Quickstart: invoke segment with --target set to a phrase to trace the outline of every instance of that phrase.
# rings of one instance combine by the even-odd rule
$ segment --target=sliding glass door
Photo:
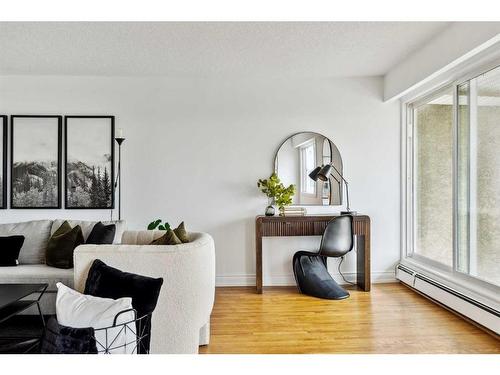
[[[436,268],[453,276],[467,275],[462,280],[485,282],[491,285],[500,285],[500,67],[468,79],[456,82],[425,97],[407,105],[409,174],[407,194],[407,220],[410,224],[407,228],[407,242],[406,257],[422,265]]]
[[[469,80],[458,86],[458,128],[457,185],[458,199],[457,210],[458,246],[457,267],[459,271],[500,286],[500,68],[496,68]]]
[[[413,196],[414,226],[413,230],[414,236],[412,256],[429,260],[441,266],[453,267],[453,173],[453,88],[448,88],[413,104],[414,149],[413,158],[414,165]]]

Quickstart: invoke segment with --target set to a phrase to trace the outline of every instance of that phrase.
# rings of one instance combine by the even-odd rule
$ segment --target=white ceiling
[[[171,22],[153,23],[118,23],[0,22],[0,74],[109,75],[174,75],[207,76],[224,74],[251,76],[255,75],[274,76],[365,76],[384,75],[396,64],[448,26],[446,22],[382,22],[266,23],[175,23]]]

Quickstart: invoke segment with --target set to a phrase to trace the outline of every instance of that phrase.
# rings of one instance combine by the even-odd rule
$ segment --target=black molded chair
[[[328,224],[323,234],[319,252],[299,251],[293,255],[293,269],[297,286],[301,293],[320,298],[337,300],[349,297],[349,293],[337,284],[330,275],[327,269],[327,257],[342,257],[352,250],[354,242],[353,235],[353,217],[350,215],[344,215],[331,220]]]

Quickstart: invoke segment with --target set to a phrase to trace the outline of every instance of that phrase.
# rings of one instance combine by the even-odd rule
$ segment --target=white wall
[[[388,100],[398,98],[419,87],[434,77],[454,67],[473,56],[479,54],[499,40],[500,22],[455,22],[445,30],[391,69],[385,76],[384,89],[384,100]]]
[[[263,213],[268,200],[257,190],[256,180],[271,174],[275,150],[284,138],[298,131],[315,131],[330,137],[342,153],[346,178],[351,182],[351,207],[372,217],[372,269],[375,278],[390,278],[393,274],[393,267],[399,258],[399,112],[398,103],[382,103],[383,80],[378,78],[269,80],[224,79],[164,78],[9,76],[0,78],[0,114],[107,114],[116,116],[116,127],[123,127],[127,139],[123,149],[123,214],[130,228],[139,229],[158,216],[175,225],[185,219],[188,229],[210,232],[215,239],[217,252],[217,273],[219,285],[253,283],[255,274],[254,237],[254,216]],[[276,283],[291,282],[291,254],[297,250],[317,247],[318,238],[296,238],[292,239],[266,239],[264,244],[266,280]],[[0,214],[0,222],[59,217],[105,219],[109,217],[109,211],[55,210],[2,210]],[[352,267],[355,254],[351,253],[345,271]]]

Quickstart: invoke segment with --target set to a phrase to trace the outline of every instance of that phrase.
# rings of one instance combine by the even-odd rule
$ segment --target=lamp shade
[[[329,178],[332,168],[333,167],[329,164],[323,166],[319,172],[318,171],[317,178],[318,178],[322,181],[327,181]]]
[[[323,167],[319,166],[315,168],[309,175],[309,176],[312,180],[317,181],[318,177],[318,174],[322,168]]]

